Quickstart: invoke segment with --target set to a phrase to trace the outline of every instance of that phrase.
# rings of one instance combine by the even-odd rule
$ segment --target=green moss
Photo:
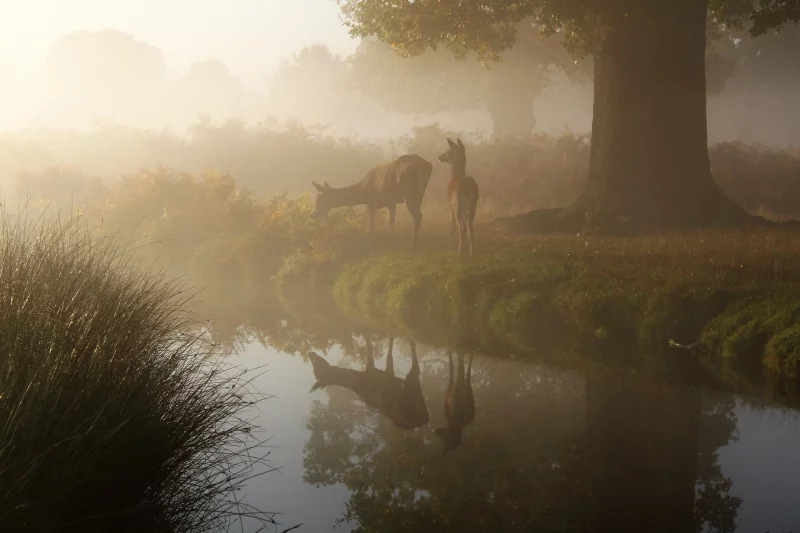
[[[687,345],[696,341],[709,321],[722,312],[731,300],[738,296],[734,291],[717,286],[699,285],[682,282],[669,287],[662,291],[651,294],[647,301],[645,310],[639,328],[640,341],[645,344],[665,346],[671,340]],[[740,293],[738,297],[744,297]]]
[[[793,294],[776,296],[744,297],[734,302],[722,313],[711,321],[704,330],[701,340],[713,353],[719,354],[724,364],[737,366],[749,370],[763,367],[785,373],[789,370],[794,376],[795,366],[783,364],[788,359],[793,359],[793,352],[789,349],[800,313],[800,298]]]
[[[778,373],[784,375],[796,377],[800,376],[800,325],[795,325],[772,336],[766,345],[764,357],[764,366],[770,370]]]
[[[603,262],[592,269],[542,256],[529,256],[512,260],[493,257],[477,260],[459,260],[453,256],[390,254],[351,263],[343,269],[335,284],[337,300],[352,313],[369,314],[371,318],[383,317],[390,327],[427,332],[449,338],[499,337],[518,346],[541,345],[544,339],[561,335],[564,342],[580,341],[619,353],[654,355],[668,350],[672,340],[679,344],[704,346],[710,362],[722,361],[727,371],[752,372],[765,366],[785,374],[796,372],[793,338],[790,334],[800,313],[800,295],[736,284],[683,281],[666,283],[645,264],[640,272]]]

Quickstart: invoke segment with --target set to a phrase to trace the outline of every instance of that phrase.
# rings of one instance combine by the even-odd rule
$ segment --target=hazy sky
[[[15,78],[23,77],[41,64],[50,44],[59,37],[76,30],[119,29],[161,49],[173,77],[180,75],[192,62],[212,57],[220,59],[250,88],[263,89],[266,77],[278,64],[280,60],[306,44],[323,41],[338,53],[348,54],[355,46],[339,19],[339,9],[335,0],[17,0],[8,0],[0,11],[0,68]]]

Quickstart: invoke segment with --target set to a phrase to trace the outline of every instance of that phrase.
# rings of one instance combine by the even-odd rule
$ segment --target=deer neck
[[[466,177],[466,163],[461,164],[455,164],[451,166],[451,181],[460,181]]]
[[[330,195],[332,195],[334,207],[344,207],[360,205],[365,203],[363,188],[360,183],[357,183],[352,185],[336,189],[331,189]]]

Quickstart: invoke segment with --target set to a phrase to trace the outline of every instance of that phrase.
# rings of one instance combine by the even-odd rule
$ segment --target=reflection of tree
[[[718,460],[718,449],[737,439],[737,419],[734,409],[736,405],[733,396],[708,395],[704,398],[703,415],[700,420],[700,434],[698,442],[697,496],[695,502],[695,512],[698,532],[702,530],[703,525],[708,525],[708,533],[731,533],[736,530],[735,519],[742,500],[729,494],[732,483],[731,479],[723,475]]]
[[[630,532],[650,531],[681,532],[694,531],[694,502],[701,391],[677,389],[626,376],[589,376],[587,380],[587,465],[593,493],[589,513],[590,530]]]
[[[331,389],[328,401],[314,403],[308,427],[312,433],[305,448],[306,481],[320,486],[343,482],[351,491],[344,520],[358,522],[360,531],[700,531],[731,532],[740,500],[727,494],[731,484],[721,473],[715,450],[733,438],[736,426],[731,403],[717,398],[704,400],[700,389],[673,388],[634,377],[590,376],[585,388],[581,376],[513,362],[476,360],[473,384],[477,410],[475,423],[466,430],[462,447],[445,457],[428,427],[406,433],[362,407],[354,395]],[[433,417],[442,418],[441,408],[448,370],[441,357],[435,364],[423,359],[422,388]]]
[[[475,364],[473,383],[477,407],[476,419],[465,434],[463,443],[455,453],[442,458],[438,441],[431,438],[430,431],[402,432],[374,415],[364,416],[362,408],[350,409],[351,396],[337,398],[332,391],[328,405],[317,403],[312,410],[309,428],[312,434],[305,451],[306,480],[316,484],[344,483],[353,491],[345,518],[360,522],[360,531],[391,531],[426,530],[447,531],[527,530],[531,528],[573,530],[578,528],[581,488],[573,482],[580,469],[577,438],[583,425],[580,377],[572,376],[563,377],[546,369],[519,373],[520,365],[498,366],[492,369]],[[442,417],[441,408],[447,381],[447,368],[442,361],[436,365],[425,365],[422,376],[426,401],[434,415]]]
[[[254,341],[286,353],[305,353],[311,350],[325,351],[335,345],[340,346],[346,355],[354,356],[358,352],[357,341],[372,331],[342,316],[329,297],[311,295],[304,297],[304,301],[291,302],[276,297],[269,287],[263,285],[254,287],[237,282],[236,276],[230,276],[231,284],[216,282],[208,284],[196,302],[197,315],[212,322],[208,338],[224,352],[241,351],[247,343]]]

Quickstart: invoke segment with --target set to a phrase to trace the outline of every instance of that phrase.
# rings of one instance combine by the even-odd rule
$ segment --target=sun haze
[[[117,29],[160,49],[164,55],[170,74],[178,75],[193,63],[210,57],[222,60],[248,87],[257,88],[263,85],[266,75],[276,68],[282,58],[311,43],[322,42],[338,53],[348,53],[356,46],[341,23],[337,3],[331,0],[135,0],[29,0],[14,3],[4,9],[4,15],[0,20],[0,66],[5,72],[0,77],[24,78],[40,66],[53,42],[74,31],[85,30]]]

